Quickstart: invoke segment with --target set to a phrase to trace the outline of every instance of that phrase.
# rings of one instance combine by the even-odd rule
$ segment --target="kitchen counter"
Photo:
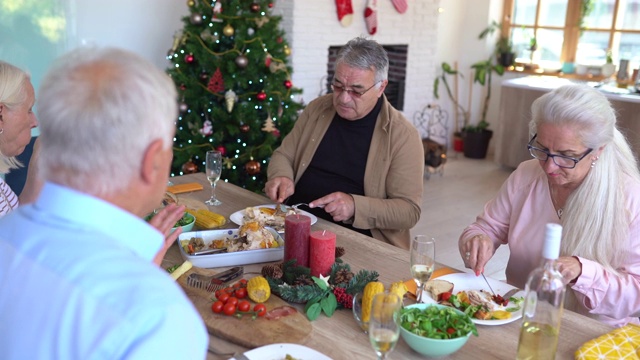
[[[531,103],[540,96],[558,87],[575,82],[567,79],[545,76],[530,76],[504,81],[502,84],[498,126],[496,137],[496,154],[495,159],[497,163],[510,168],[515,168],[521,162],[531,158],[526,146],[529,140],[528,124],[531,118]],[[617,112],[619,128],[627,137],[636,156],[640,155],[640,94],[612,86],[594,82],[588,82],[588,84],[598,88],[603,92]]]

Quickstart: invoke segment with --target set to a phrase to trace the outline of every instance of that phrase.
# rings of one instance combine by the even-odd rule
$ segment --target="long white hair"
[[[27,86],[30,82],[30,78],[29,74],[17,67],[6,62],[0,60],[0,104],[4,105],[6,108],[11,109],[20,105],[26,101],[27,97]],[[15,169],[23,166],[15,157],[6,157],[0,149],[0,173],[8,173],[11,169]],[[5,142],[4,135],[0,135],[0,143]]]
[[[165,148],[171,147],[177,115],[177,94],[172,80],[165,73],[143,58],[127,51],[113,48],[80,48],[59,59],[49,71],[40,88],[38,99],[38,104],[41,132],[41,153],[39,161],[43,178],[92,194],[113,194],[127,186],[128,182],[139,172],[145,150],[155,139],[162,139]]]
[[[568,85],[559,88],[536,99],[532,105],[532,119],[529,126],[531,136],[537,132],[538,126],[543,123],[570,126],[575,129],[584,146],[593,149],[604,148],[580,186],[570,195],[565,206],[562,220],[563,230],[561,249],[561,256],[580,256],[597,262],[615,274],[627,255],[629,230],[631,216],[625,206],[625,191],[628,181],[640,181],[640,176],[636,160],[628,143],[616,125],[616,114],[606,97],[597,90],[585,85]],[[591,155],[583,160],[592,160]]]

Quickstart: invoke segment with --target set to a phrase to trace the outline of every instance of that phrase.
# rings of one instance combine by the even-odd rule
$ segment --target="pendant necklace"
[[[562,219],[563,212],[563,208],[558,206],[555,199],[555,190],[550,185],[550,193],[552,202],[552,206],[553,204],[554,208],[557,208],[556,213],[559,219]]]

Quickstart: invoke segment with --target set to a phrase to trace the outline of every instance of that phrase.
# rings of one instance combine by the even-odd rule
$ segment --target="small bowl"
[[[472,333],[470,332],[465,336],[452,339],[436,339],[424,337],[413,333],[405,329],[401,325],[400,330],[400,334],[403,339],[413,350],[423,355],[430,357],[437,357],[446,356],[454,353],[465,345]],[[462,312],[456,309],[442,305],[434,304],[427,304],[421,303],[407,306],[404,308],[418,308],[422,310],[434,306],[440,308],[446,308],[451,309],[460,315],[467,316]]]
[[[192,230],[195,224],[195,216],[189,213],[185,212],[184,217],[191,220],[191,222],[186,225],[182,226],[181,225],[182,231],[183,234]],[[175,230],[180,227],[177,226],[172,228],[171,232],[175,231]]]

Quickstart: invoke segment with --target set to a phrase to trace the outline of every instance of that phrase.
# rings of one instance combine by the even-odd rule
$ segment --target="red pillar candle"
[[[298,214],[293,215],[289,215],[285,217],[285,238],[284,263],[294,258],[298,261],[295,263],[299,266],[309,267],[309,239],[311,219],[307,216]]]
[[[335,255],[336,235],[329,231],[323,230],[321,231],[315,231],[310,234],[310,257],[309,262],[312,276],[319,277],[319,275],[327,276],[330,274],[331,268],[335,261]]]

